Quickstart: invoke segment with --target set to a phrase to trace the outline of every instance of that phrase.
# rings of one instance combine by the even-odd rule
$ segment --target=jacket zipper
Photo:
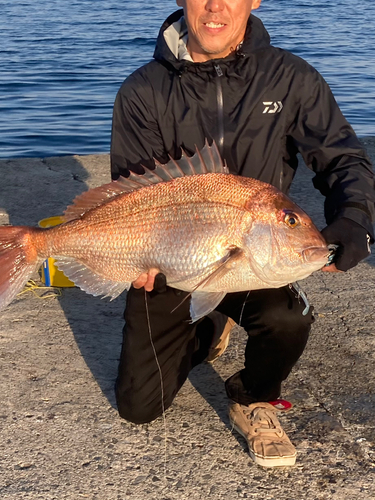
[[[219,65],[213,65],[217,75],[216,82],[216,95],[217,99],[218,119],[218,130],[217,145],[220,153],[223,158],[224,142],[224,122],[223,99],[223,92],[221,82],[221,78],[223,75],[223,71]]]

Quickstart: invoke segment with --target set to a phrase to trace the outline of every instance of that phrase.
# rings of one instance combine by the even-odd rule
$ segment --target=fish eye
[[[292,213],[287,213],[284,218],[284,222],[290,227],[294,228],[295,227],[299,224],[299,220],[296,214]]]

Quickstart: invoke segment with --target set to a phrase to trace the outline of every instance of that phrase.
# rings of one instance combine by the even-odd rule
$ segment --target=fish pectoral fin
[[[243,256],[243,251],[238,247],[231,247],[221,260],[209,265],[205,270],[207,272],[209,269],[209,274],[195,286],[194,290],[183,299],[178,306],[171,311],[174,312],[179,307],[191,296],[190,308],[191,318],[193,323],[215,309],[228,292],[206,292],[202,289],[214,280],[223,277],[231,268],[230,264]],[[198,296],[202,298],[202,307],[197,302],[194,306],[193,304]],[[196,315],[195,310],[196,309],[202,310],[203,312]]]
[[[194,291],[199,290],[201,291],[213,281],[222,277],[231,269],[231,264],[236,260],[243,257],[243,252],[241,248],[237,247],[231,247],[223,258],[213,264],[209,265],[214,270],[207,276],[195,287]]]
[[[87,293],[97,296],[110,297],[112,301],[125,290],[129,290],[131,283],[125,282],[119,282],[102,277],[77,260],[65,257],[57,257],[56,262],[56,266],[77,286]]]
[[[198,284],[193,292],[192,291],[191,298],[190,309],[191,321],[194,322],[207,315],[215,309],[223,299],[227,293],[226,291],[212,292],[205,292],[203,288],[216,279],[220,278],[226,274],[230,269],[230,263],[242,257],[243,253],[239,247],[233,247],[228,250],[228,252],[220,261],[215,264],[215,269],[203,280]]]
[[[206,292],[196,291],[192,293],[191,298],[190,308],[191,322],[193,323],[203,317],[206,316],[215,309],[224,298],[227,292]]]

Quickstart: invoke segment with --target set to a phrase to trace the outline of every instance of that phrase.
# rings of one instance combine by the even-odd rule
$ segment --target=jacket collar
[[[204,63],[195,63],[187,57],[183,58],[181,56],[184,50],[183,41],[187,34],[187,29],[183,14],[183,10],[180,9],[167,18],[160,29],[154,54],[154,58],[160,62],[168,63],[179,71],[183,70],[187,65],[199,66],[203,69],[206,64],[212,67],[212,62],[208,61]],[[249,18],[245,35],[244,41],[234,55],[232,54],[222,59],[216,59],[215,61],[223,63],[231,61],[235,57],[240,56],[244,57],[248,56],[255,51],[270,45],[270,39],[269,35],[260,19],[251,14]]]

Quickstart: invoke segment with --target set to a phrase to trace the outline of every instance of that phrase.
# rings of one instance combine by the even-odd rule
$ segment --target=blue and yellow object
[[[74,283],[67,278],[64,273],[57,268],[55,264],[55,259],[51,258],[47,258],[43,263],[41,270],[41,277],[42,281],[46,286],[65,287],[75,287]],[[65,222],[61,216],[54,216],[42,220],[38,222],[39,227],[43,228],[47,228],[55,226]]]

